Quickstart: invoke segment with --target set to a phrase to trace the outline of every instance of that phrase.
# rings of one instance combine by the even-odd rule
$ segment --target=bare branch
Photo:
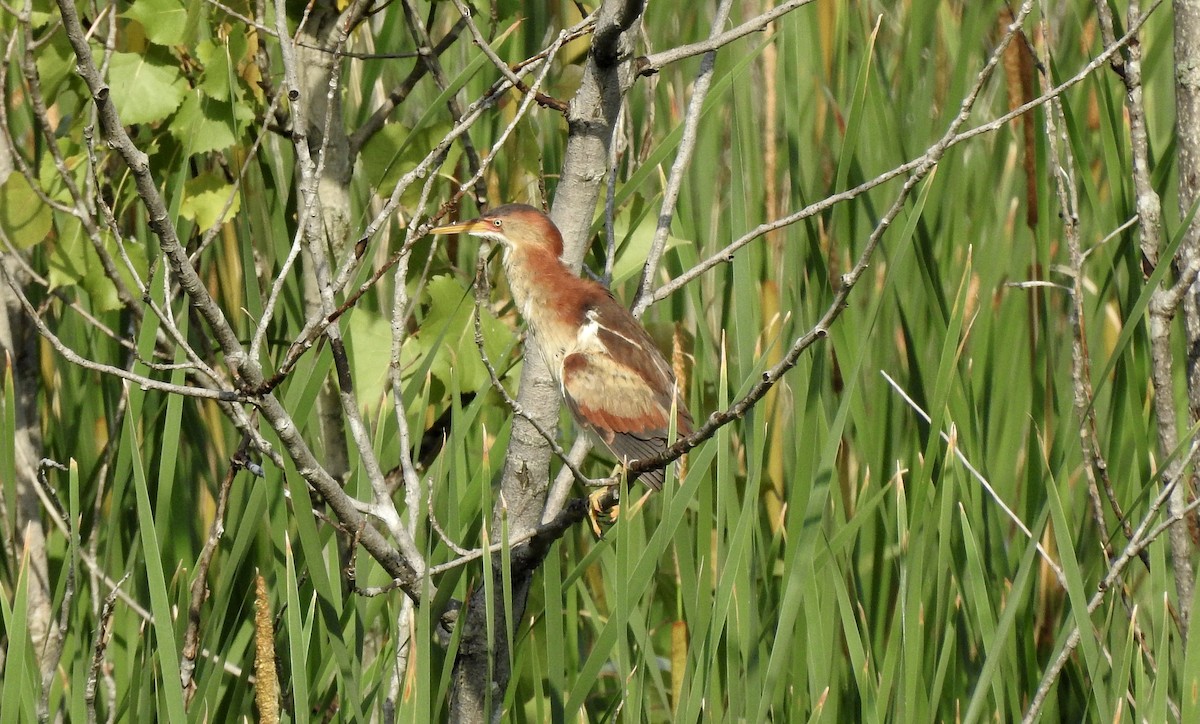
[[[230,491],[238,470],[244,466],[244,458],[250,440],[244,436],[242,442],[230,462],[218,490],[216,509],[208,535],[196,564],[190,591],[190,600],[181,656],[180,669],[181,683],[186,697],[190,700],[196,690],[192,680],[200,639],[201,609],[208,594],[207,576],[218,544],[224,532],[224,520]]]
[[[1087,615],[1093,613],[1102,603],[1109,588],[1118,583],[1122,574],[1129,563],[1172,526],[1176,525],[1200,506],[1200,499],[1195,500],[1169,516],[1159,525],[1146,533],[1161,507],[1174,492],[1177,482],[1168,480],[1122,553],[1113,560],[1104,578],[1098,585],[1098,590],[1088,602]],[[1081,632],[1076,624],[1072,629],[1063,647],[1056,658],[1046,670],[1040,683],[1022,720],[1026,724],[1037,721],[1046,697],[1065,665],[1081,642]]]
[[[111,101],[110,92],[93,61],[89,44],[73,1],[57,0],[65,32],[75,52],[78,72],[85,81],[97,110],[103,132],[110,145],[117,151],[132,173],[138,193],[149,213],[149,226],[158,238],[163,253],[195,309],[210,327],[228,363],[242,381],[251,389],[264,383],[261,368],[255,360],[248,358],[234,331],[188,259],[170,219],[156,182],[151,173],[147,156],[136,147],[122,126],[118,112]],[[264,395],[260,402],[260,409],[280,438],[304,479],[320,493],[345,525],[355,529],[364,523],[363,516],[337,482],[320,465],[287,412],[272,395]],[[361,541],[377,561],[395,577],[408,581],[414,596],[419,595],[414,573],[419,561],[410,561],[399,554],[375,528],[365,525]]]
[[[100,613],[98,626],[94,638],[92,660],[85,688],[84,694],[89,724],[94,724],[96,720],[96,710],[95,705],[97,681],[103,666],[105,652],[112,634],[112,621],[115,610],[115,603],[121,586],[129,577],[131,573],[127,572],[115,584],[105,599]]]
[[[781,218],[757,226],[706,259],[696,264],[655,291],[652,304],[667,298],[684,286],[716,266],[733,261],[735,252],[757,239],[775,231],[821,213],[844,201],[851,200],[876,187],[917,170],[929,162],[931,152],[944,142],[945,150],[984,134],[996,131],[1015,119],[1048,102],[1092,75],[1097,68],[1105,64],[1132,40],[1149,17],[1149,12],[1131,24],[1128,32],[1072,76],[1046,93],[988,122],[954,135],[947,141],[940,141],[921,155],[853,188],[832,195]],[[1162,1],[1156,0],[1149,11],[1151,13]]]
[[[1072,333],[1072,385],[1074,410],[1080,421],[1080,445],[1092,516],[1099,532],[1098,541],[1101,553],[1106,562],[1112,557],[1109,548],[1110,535],[1100,494],[1101,484],[1111,494],[1112,487],[1098,435],[1085,324],[1084,293],[1084,256],[1078,228],[1078,198],[1073,154],[1067,138],[1060,139],[1059,123],[1063,125],[1060,98],[1050,102],[1044,117],[1045,133],[1049,149],[1048,160],[1059,203],[1068,250],[1072,284],[1068,320]],[[1043,15],[1041,27],[1046,42],[1041,44],[1042,66],[1050,67],[1049,47],[1052,43],[1049,24]],[[1123,523],[1126,539],[1133,533],[1115,495],[1110,494],[1108,500],[1118,520]]]
[[[664,190],[655,232],[643,269],[637,293],[631,310],[635,318],[641,318],[653,299],[653,284],[665,247],[679,194],[697,142],[700,117],[712,80],[716,54],[714,49],[704,54],[693,87],[683,125],[682,137]],[[717,36],[728,18],[732,0],[722,0],[713,19],[710,39]]]
[[[637,59],[638,71],[640,75],[650,75],[658,72],[666,65],[716,50],[752,33],[761,31],[777,19],[796,9],[812,2],[814,0],[790,0],[730,30],[696,43],[676,47],[669,50]]]
[[[1133,169],[1132,178],[1138,214],[1139,243],[1150,268],[1171,260],[1160,258],[1165,250],[1162,234],[1161,204],[1151,180],[1147,123],[1143,101],[1141,43],[1134,41],[1127,46],[1123,79],[1125,83]],[[1149,329],[1151,361],[1151,380],[1155,393],[1153,397],[1160,449],[1166,454],[1179,446],[1174,394],[1174,354],[1171,341],[1171,323],[1175,316],[1177,302],[1164,284],[1153,290],[1149,306]],[[1191,560],[1192,546],[1186,523],[1181,523],[1172,529],[1169,536],[1180,614],[1179,622],[1183,638],[1187,637],[1194,574]],[[1162,474],[1172,492],[1167,504],[1172,516],[1180,515],[1189,498],[1188,484],[1184,480],[1185,469],[1179,460],[1168,459]],[[1143,19],[1138,1],[1131,0],[1128,11],[1130,27]],[[1155,5],[1145,15],[1152,13]]]
[[[961,102],[959,110],[940,139],[921,157],[921,161],[911,172],[891,205],[876,224],[851,270],[842,276],[841,283],[825,312],[810,330],[799,336],[779,362],[763,373],[762,378],[740,399],[724,411],[716,411],[688,437],[679,440],[657,455],[650,458],[636,460],[629,467],[629,473],[638,473],[663,467],[713,435],[723,426],[741,418],[791,369],[797,364],[804,351],[827,336],[829,327],[843,313],[852,290],[865,273],[883,235],[904,207],[911,192],[918,184],[933,172],[942,157],[959,135],[958,129],[965,123],[979,95],[1006,48],[1032,9],[1032,0],[1026,0]],[[754,231],[765,234],[765,224]]]
[[[495,52],[479,30],[472,18],[471,10],[463,4],[462,0],[453,0],[455,6],[470,31],[476,46],[512,85],[516,89],[522,93],[529,94],[531,90]],[[540,92],[532,91],[536,101],[541,105],[566,114],[567,107],[565,103]],[[484,200],[481,195],[480,200]]]

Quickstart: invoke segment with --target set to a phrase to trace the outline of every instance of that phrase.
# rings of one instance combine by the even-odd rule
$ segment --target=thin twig
[[[320,299],[321,312],[327,319],[334,309],[334,285],[330,274],[320,219],[321,202],[318,196],[319,181],[327,157],[323,143],[314,161],[311,151],[306,123],[298,121],[308,117],[299,80],[299,70],[291,40],[280,42],[280,53],[294,119],[298,119],[293,132],[293,145],[297,153],[297,166],[300,172],[300,192],[304,200],[305,213],[301,217],[297,235],[303,238],[315,277]],[[348,358],[339,325],[335,322],[326,326],[323,334],[328,339],[338,383],[338,398],[349,435],[359,453],[360,463],[374,494],[373,504],[366,509],[383,523],[419,578],[422,572],[423,559],[410,531],[403,525],[398,511],[393,501],[354,393],[354,387]],[[277,29],[281,36],[286,32],[286,15],[283,0],[276,0]],[[328,81],[330,95],[335,92],[340,76],[340,64],[335,64]],[[322,138],[327,138],[334,103],[327,103]]]
[[[448,547],[456,554],[460,556],[468,555],[470,551],[453,540],[445,530],[438,520],[435,513],[433,500],[432,487],[430,487],[428,495],[426,497],[427,504],[426,509],[426,516],[432,527],[444,544]]]
[[[1130,42],[1148,18],[1149,12],[1132,24],[1129,31],[1076,73],[1046,93],[992,120],[937,142],[921,155],[853,188],[834,194],[783,217],[759,225],[657,289],[654,294],[652,303],[666,299],[684,286],[718,265],[733,262],[735,252],[757,239],[770,233],[821,213],[845,201],[851,200],[874,188],[906,174],[910,174],[927,165],[936,148],[938,158],[948,149],[979,136],[996,131],[1015,119],[1043,105],[1089,77]],[[1161,4],[1161,0],[1155,0],[1150,12]]]
[[[689,436],[678,440],[657,455],[635,461],[628,467],[629,473],[634,474],[663,467],[713,435],[722,427],[745,416],[798,362],[804,352],[827,335],[831,324],[838,319],[846,308],[849,295],[865,273],[883,235],[904,207],[912,190],[934,171],[941,158],[959,136],[959,129],[966,121],[979,95],[1006,48],[1032,9],[1033,0],[1026,0],[961,102],[959,110],[939,140],[921,157],[922,161],[911,172],[891,205],[879,220],[868,237],[853,267],[841,277],[841,284],[823,315],[808,331],[800,335],[779,361],[764,372],[761,379],[741,398],[724,411],[716,411]],[[770,230],[771,225],[763,225],[751,233],[760,235]],[[655,294],[656,299],[672,285],[665,285]]]
[[[476,46],[501,74],[506,79],[521,93],[533,95],[535,100],[541,105],[566,114],[567,108],[566,103],[531,88],[524,83],[495,52],[479,30],[473,19],[471,10],[460,0],[451,0],[470,31]]]
[[[39,463],[37,472],[38,488],[43,505],[61,520],[61,524],[68,529],[66,563],[67,569],[59,611],[57,625],[50,627],[42,650],[37,657],[43,671],[41,696],[37,704],[39,719],[44,721],[49,719],[49,701],[54,677],[58,675],[58,669],[71,617],[71,608],[75,599],[80,543],[78,532],[69,513],[62,504],[48,478],[47,470],[51,468],[64,472],[70,472],[68,466],[44,457]]]
[[[668,238],[673,217],[686,172],[690,165],[699,135],[698,131],[703,106],[713,79],[716,54],[716,49],[705,52],[702,58],[684,120],[681,140],[665,186],[654,235],[649,249],[631,311],[635,318],[641,318],[653,299],[654,281]],[[710,40],[720,35],[719,31],[726,23],[733,0],[722,0],[713,19]]]
[[[711,36],[706,40],[686,45],[678,46],[669,50],[642,57],[637,59],[637,68],[640,75],[650,75],[658,72],[666,65],[719,49],[745,36],[762,30],[779,18],[792,11],[808,4],[814,0],[790,0],[726,32]]]
[[[1068,321],[1072,334],[1072,351],[1071,368],[1074,411],[1081,422],[1079,434],[1087,494],[1093,519],[1099,532],[1098,543],[1102,557],[1107,562],[1111,559],[1110,536],[1100,491],[1102,486],[1108,494],[1108,502],[1122,526],[1127,540],[1132,534],[1132,528],[1112,491],[1107,465],[1098,437],[1091,372],[1092,368],[1087,342],[1084,302],[1084,259],[1079,231],[1078,198],[1073,154],[1068,140],[1064,138],[1060,146],[1060,122],[1064,128],[1060,98],[1055,98],[1049,103],[1044,116],[1045,132],[1049,149],[1049,171],[1056,191],[1069,257],[1072,285],[1069,301]],[[1053,44],[1051,30],[1043,12],[1041,31],[1046,41],[1041,44],[1042,66],[1050,66],[1049,47]],[[1149,569],[1149,561],[1147,557],[1144,561]]]
[[[29,301],[20,285],[11,277],[5,265],[0,265],[0,276],[16,295],[26,315],[33,323],[41,336],[46,339],[57,352],[69,362],[82,368],[127,380],[147,390],[152,390],[189,397],[218,400],[228,402],[238,402],[248,399],[242,393],[232,390],[219,390],[165,382],[131,372],[123,368],[91,360],[77,353],[63,342],[59,338],[40,317]]]
[[[1133,536],[1120,555],[1113,560],[1104,578],[1098,585],[1098,590],[1088,602],[1086,609],[1088,616],[1095,611],[1103,601],[1109,588],[1118,582],[1122,573],[1129,563],[1166,531],[1200,506],[1200,499],[1195,500],[1179,510],[1174,512],[1147,534],[1146,529],[1177,486],[1177,481],[1168,481],[1135,531]],[[1074,625],[1061,651],[1044,673],[1041,681],[1022,720],[1026,724],[1037,720],[1048,693],[1081,641],[1082,635],[1078,625]]]
[[[75,4],[69,0],[57,0],[65,34],[74,51],[77,71],[85,82],[105,139],[130,169],[138,194],[148,213],[149,227],[159,240],[160,248],[196,313],[205,321],[222,351],[229,366],[246,387],[252,389],[263,384],[262,369],[256,360],[249,358],[236,333],[187,257],[160,192],[158,181],[151,172],[148,156],[136,147],[122,125],[118,111],[112,102],[110,90],[96,66]],[[306,481],[321,494],[344,524],[352,528],[362,524],[363,517],[350,497],[319,463],[291,417],[274,395],[264,395],[259,401],[259,407]],[[406,581],[411,595],[420,596],[413,567],[420,562],[407,560],[373,527],[367,526],[362,537],[363,545],[391,575]]]
[[[192,681],[200,640],[201,608],[208,595],[207,576],[216,550],[224,531],[224,520],[230,491],[238,470],[244,466],[244,459],[250,440],[245,435],[229,463],[224,477],[219,487],[215,514],[209,529],[209,533],[196,564],[190,591],[190,599],[180,664],[181,685],[189,702],[196,689]]]
[[[96,632],[94,638],[92,660],[84,691],[84,697],[89,724],[95,724],[96,720],[96,706],[95,706],[97,682],[104,664],[104,657],[106,649],[112,634],[112,623],[115,610],[115,603],[121,586],[130,576],[132,572],[126,572],[119,581],[116,581],[111,590],[105,598],[99,617]]]
[[[938,430],[938,435],[953,451],[955,456],[998,506],[1029,541],[1033,542],[1040,556],[1054,574],[1063,590],[1067,590],[1066,578],[1060,566],[1021,519],[1007,504],[990,483],[969,460],[958,445],[953,444],[951,437],[943,430]],[[881,370],[880,373],[888,383],[914,412],[927,423],[931,423],[931,416],[885,371]]]
[[[1123,78],[1126,90],[1126,106],[1128,114],[1132,178],[1138,215],[1139,244],[1149,269],[1172,261],[1162,257],[1166,249],[1163,233],[1160,199],[1151,178],[1149,134],[1143,96],[1142,73],[1142,44],[1132,41],[1127,47]],[[1177,311],[1180,297],[1167,287],[1165,281],[1152,291],[1149,306],[1149,330],[1153,400],[1160,450],[1166,454],[1179,446],[1174,389],[1174,348],[1171,337],[1171,327]],[[1193,548],[1187,525],[1182,523],[1171,530],[1169,537],[1176,590],[1178,596],[1180,632],[1186,641],[1188,633],[1194,576],[1192,561]],[[1173,484],[1168,509],[1174,517],[1183,509],[1189,498],[1189,486],[1184,483],[1185,469],[1177,460],[1169,459],[1164,464],[1163,479]],[[1129,25],[1133,26],[1143,19],[1138,0],[1131,0],[1128,9]]]

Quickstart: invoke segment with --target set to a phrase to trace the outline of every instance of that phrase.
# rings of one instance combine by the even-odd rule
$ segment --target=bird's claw
[[[594,491],[588,495],[588,517],[593,531],[598,538],[602,536],[600,525],[601,519],[607,526],[615,523],[619,514],[619,490],[617,486],[610,485]]]

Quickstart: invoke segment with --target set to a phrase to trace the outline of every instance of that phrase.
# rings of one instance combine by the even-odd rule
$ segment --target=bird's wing
[[[620,304],[608,296],[588,309],[575,346],[564,358],[560,377],[564,399],[579,424],[595,433],[622,462],[652,457],[666,448],[676,388],[674,374],[648,334]],[[692,418],[682,403],[677,405],[676,430],[679,435],[691,434]],[[665,474],[661,469],[641,474],[642,479],[657,490],[662,484]]]

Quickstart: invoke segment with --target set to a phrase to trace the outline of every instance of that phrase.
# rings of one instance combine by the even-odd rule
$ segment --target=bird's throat
[[[566,351],[575,341],[578,325],[578,311],[572,308],[579,288],[584,282],[552,255],[518,249],[506,250],[504,264],[512,296],[519,312],[526,322],[534,342],[556,379],[560,379],[562,361]]]

